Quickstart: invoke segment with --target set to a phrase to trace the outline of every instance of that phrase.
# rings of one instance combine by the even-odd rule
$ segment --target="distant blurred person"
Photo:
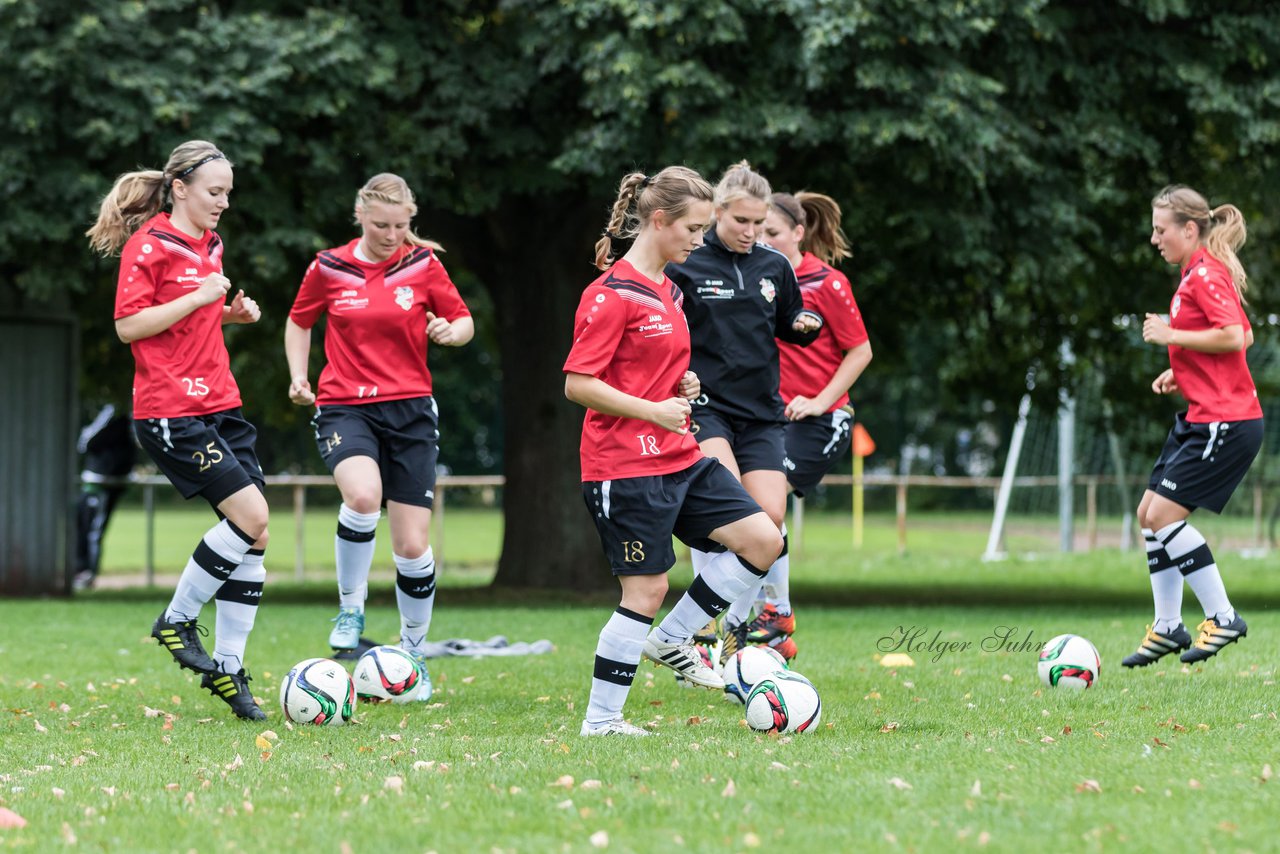
[[[253,700],[243,659],[265,583],[264,553],[268,542],[268,507],[263,493],[264,477],[255,452],[256,429],[244,417],[222,330],[225,325],[255,323],[261,314],[256,302],[239,289],[228,304],[231,283],[223,273],[223,242],[214,230],[230,204],[234,176],[231,163],[212,143],[193,139],[174,148],[164,169],[121,174],[101,204],[98,220],[87,233],[92,247],[103,255],[121,254],[115,306],[115,328],[121,341],[130,345],[136,364],[132,405],[138,442],[184,498],[204,497],[220,519],[201,539],[183,570],[172,599],[152,626],[152,634],[180,666],[202,674],[201,684],[242,718],[261,721],[267,717]],[[207,655],[198,637],[208,631],[196,621],[205,603],[217,598],[214,656]]]
[[[127,486],[107,481],[128,477],[136,461],[136,448],[130,418],[117,412],[114,405],[108,403],[80,433],[76,449],[84,458],[81,476],[81,491],[77,506],[76,551],[76,572],[72,582],[75,591],[93,588],[100,569],[102,542],[108,522]]]
[[[429,344],[460,348],[474,337],[473,318],[440,260],[441,246],[414,233],[411,227],[417,208],[413,193],[401,176],[385,173],[373,176],[358,192],[353,212],[362,234],[343,246],[322,251],[308,267],[286,324],[284,344],[290,374],[289,399],[299,406],[317,405],[313,421],[318,449],[342,496],[334,545],[340,606],[328,642],[335,650],[356,650],[365,625],[365,603],[381,506],[387,506],[396,574],[396,595],[401,621],[401,647],[418,661],[427,683],[421,699],[432,696],[424,651],[435,602],[435,564],[429,540],[438,455],[438,413],[428,363]],[[325,361],[316,393],[312,391],[309,374],[312,327],[326,314]]]
[[[821,315],[826,323],[813,343],[804,347],[779,340],[780,392],[786,410],[784,469],[790,489],[800,497],[814,489],[850,448],[854,413],[848,393],[873,358],[868,335],[848,278],[832,266],[851,256],[849,242],[841,227],[842,212],[833,198],[816,192],[772,193],[763,231],[763,242],[785,255],[794,267],[805,306]],[[789,554],[784,552],[770,569],[765,581],[765,606],[747,626],[747,643],[771,645],[788,660],[796,656],[795,619],[789,593]],[[746,619],[749,603],[738,602],[731,611],[735,620]]]
[[[1152,243],[1165,261],[1180,268],[1179,282],[1169,308],[1169,322],[1153,312],[1145,315],[1143,340],[1168,348],[1170,366],[1151,383],[1156,394],[1181,394],[1189,406],[1177,416],[1136,511],[1145,539],[1156,616],[1136,651],[1121,662],[1126,667],[1146,666],[1178,650],[1183,663],[1202,662],[1247,635],[1247,624],[1230,602],[1215,559],[1204,537],[1189,521],[1190,514],[1200,507],[1219,514],[1244,478],[1261,447],[1264,435],[1263,414],[1246,360],[1246,351],[1254,339],[1244,305],[1248,277],[1236,253],[1245,243],[1247,231],[1242,213],[1230,203],[1211,209],[1204,196],[1187,186],[1173,185],[1162,189],[1152,201]],[[1182,621],[1181,612],[1184,579],[1198,599],[1205,614],[1194,639]]]

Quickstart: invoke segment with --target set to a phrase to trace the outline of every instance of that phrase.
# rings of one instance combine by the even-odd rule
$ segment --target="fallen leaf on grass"
[[[1203,784],[1198,780],[1193,778],[1188,781],[1189,788],[1196,789],[1203,789]]]
[[[893,786],[899,790],[905,791],[906,790],[913,790],[913,785],[897,776],[888,780],[888,784]]]
[[[553,787],[559,787],[569,789],[573,787],[575,781],[573,775],[563,775],[556,780],[556,781],[549,785]]]
[[[888,721],[878,730],[882,733],[886,733],[894,731],[898,729],[900,725],[897,721]]]
[[[270,740],[269,740],[262,735],[258,735],[255,739],[255,746],[261,750],[270,750],[273,746]]]
[[[607,847],[609,844],[609,836],[606,831],[600,830],[590,836],[590,843],[593,847],[602,849]]]
[[[588,779],[579,784],[579,788],[589,790],[602,788],[602,783],[600,780],[592,779]]]
[[[1263,765],[1260,778],[1263,783],[1268,782],[1272,776],[1272,769],[1269,763]]]
[[[240,754],[236,754],[234,760],[223,767],[228,771],[233,771],[238,769],[244,765],[243,760]]]
[[[51,792],[56,798],[61,799],[65,794],[65,790],[58,787],[52,787]]]
[[[1042,743],[1050,744],[1055,743],[1055,738],[1046,735],[1040,739],[1041,744]]]
[[[1139,785],[1135,785],[1132,790],[1136,794],[1145,794],[1145,789]]]
[[[890,653],[882,657],[879,662],[882,667],[910,667],[916,665],[911,656],[905,653]]]
[[[760,837],[753,832],[746,832],[743,837],[743,843],[745,847],[752,848],[759,847],[761,843]]]
[[[1169,748],[1169,744],[1160,740],[1158,737],[1153,737],[1153,743],[1157,746],[1164,748]]]
[[[702,717],[695,715],[688,718],[686,722],[686,726],[694,726],[702,724]]]
[[[21,816],[5,807],[0,807],[0,828],[4,829],[21,828],[27,826],[27,820]]]
[[[975,780],[970,790],[970,796],[975,797],[981,797],[981,784],[980,780]]]
[[[384,784],[384,788],[397,793],[397,794],[402,793],[404,781],[402,777],[397,775],[385,777]]]
[[[39,733],[47,733],[47,728],[42,725],[38,720],[33,718],[35,731]]]
[[[152,708],[144,705],[144,716],[148,718],[160,717],[165,713],[161,710]]]
[[[721,797],[734,797],[736,794],[736,787],[734,781],[730,777],[721,793]]]
[[[61,835],[64,842],[68,845],[77,845],[77,837],[76,835],[68,823],[64,822],[61,827]]]
[[[1097,780],[1091,779],[1086,779],[1075,786],[1075,791],[1078,793],[1086,792],[1099,793],[1102,791],[1100,785]]]

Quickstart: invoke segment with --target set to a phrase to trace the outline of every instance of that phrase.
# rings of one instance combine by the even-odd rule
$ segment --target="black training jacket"
[[[667,265],[666,273],[684,293],[684,309],[691,331],[691,369],[699,376],[703,398],[694,404],[729,417],[767,421],[784,421],[784,407],[779,394],[779,357],[775,337],[804,346],[817,338],[818,332],[800,333],[790,327],[804,307],[796,276],[789,260],[781,253],[759,243],[742,255],[724,246],[713,229],[707,233],[704,246],[693,251],[684,263]]]

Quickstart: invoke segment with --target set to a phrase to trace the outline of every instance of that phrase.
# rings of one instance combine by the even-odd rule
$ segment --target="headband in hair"
[[[793,222],[793,226],[798,226],[802,224],[800,220],[792,213],[786,205],[780,204],[774,204],[772,208],[782,211]]]
[[[183,179],[200,167],[212,161],[221,159],[225,159],[225,154],[217,153],[205,157],[178,173],[170,180],[170,184],[175,180]]]

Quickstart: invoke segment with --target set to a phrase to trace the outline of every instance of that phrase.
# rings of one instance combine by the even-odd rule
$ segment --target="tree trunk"
[[[501,349],[504,438],[504,541],[494,586],[592,591],[615,587],[581,494],[579,446],[584,410],[565,399],[562,367],[571,343],[573,318],[582,290],[599,274],[590,263],[602,213],[583,201],[585,194],[509,201],[460,238],[468,266],[477,272],[492,296]]]

